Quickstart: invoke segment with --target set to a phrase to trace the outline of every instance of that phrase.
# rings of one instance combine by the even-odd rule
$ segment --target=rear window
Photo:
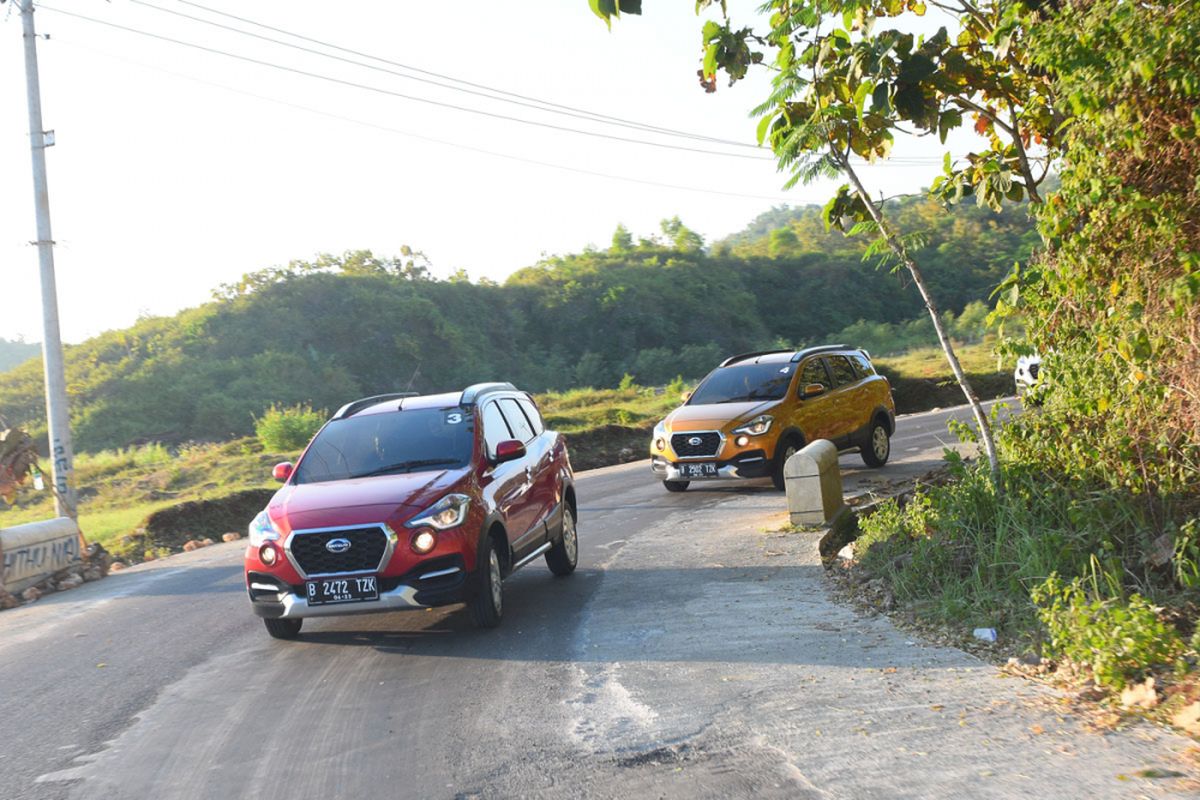
[[[875,370],[865,355],[859,354],[851,354],[849,357],[859,377],[866,377],[875,374]]]
[[[785,396],[793,376],[795,365],[789,362],[775,362],[771,363],[742,364],[716,369],[697,387],[687,405],[699,405],[779,399]]]
[[[467,465],[471,458],[474,439],[474,419],[470,409],[454,407],[439,409],[422,409],[357,416],[332,421],[320,431],[296,468],[293,482],[298,483],[314,483],[427,470],[459,468]]]

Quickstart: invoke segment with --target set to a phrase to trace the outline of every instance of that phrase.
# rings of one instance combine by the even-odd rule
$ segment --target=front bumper
[[[459,555],[426,561],[401,577],[378,576],[380,592],[377,600],[309,605],[304,584],[292,585],[274,575],[257,571],[247,571],[246,584],[253,611],[257,616],[270,619],[292,619],[310,617],[351,615],[431,608],[463,602],[468,599],[472,582]]]
[[[718,475],[714,477],[683,477],[678,464],[658,455],[651,457],[651,470],[663,480],[672,481],[722,480],[733,479],[750,479],[770,477],[772,468],[771,461],[766,457],[763,450],[744,452],[731,460],[716,460]],[[682,463],[698,463],[694,461]]]
[[[258,599],[252,601],[253,610],[258,617],[277,619],[290,619],[325,616],[337,616],[367,613],[375,613],[426,608],[430,606],[419,603],[416,598],[417,590],[413,587],[402,584],[393,590],[381,593],[378,600],[372,601],[310,605],[305,597],[293,592],[281,594],[278,601]]]

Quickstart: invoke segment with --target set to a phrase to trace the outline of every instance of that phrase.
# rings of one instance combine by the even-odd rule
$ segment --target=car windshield
[[[474,422],[471,410],[454,407],[438,409],[420,409],[356,416],[330,422],[316,437],[295,470],[294,483],[313,483],[411,472],[432,469],[446,469],[463,467],[470,462],[474,438]]]
[[[796,366],[789,362],[772,362],[735,365],[715,370],[698,386],[689,400],[687,405],[699,405],[779,399],[785,397]]]

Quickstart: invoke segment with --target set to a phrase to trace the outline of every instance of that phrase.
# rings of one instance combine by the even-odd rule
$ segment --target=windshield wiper
[[[427,459],[423,460],[414,460],[401,462],[366,472],[349,476],[353,479],[377,476],[392,473],[410,471],[414,469],[443,465],[456,465],[460,462],[456,459]]]

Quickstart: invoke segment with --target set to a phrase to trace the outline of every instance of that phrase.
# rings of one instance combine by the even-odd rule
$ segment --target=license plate
[[[715,478],[719,476],[717,465],[711,462],[705,462],[701,463],[689,463],[679,464],[678,468],[682,477],[687,478]]]
[[[379,599],[376,575],[356,576],[342,578],[329,578],[306,581],[307,603],[311,605],[374,601]]]

